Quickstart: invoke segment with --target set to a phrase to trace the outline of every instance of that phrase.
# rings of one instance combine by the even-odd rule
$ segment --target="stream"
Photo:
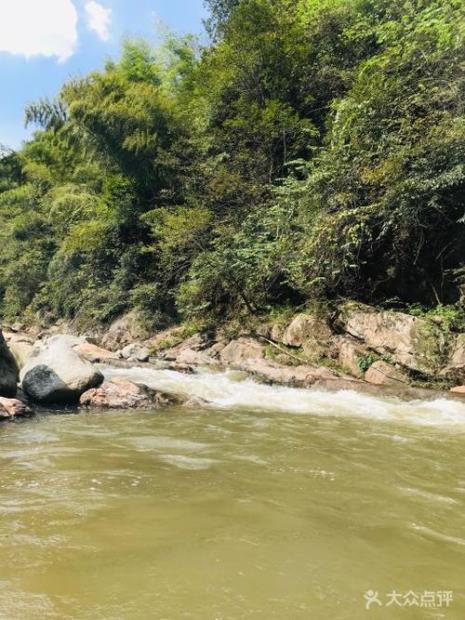
[[[46,411],[29,420],[0,426],[0,618],[4,620],[75,619],[136,620],[361,619],[378,618],[465,618],[465,403],[443,397],[413,401],[342,391],[302,390],[259,384],[235,372],[186,375],[169,370],[135,369],[105,369],[106,377],[122,376],[171,393],[199,399],[199,406],[167,408],[149,412]]]

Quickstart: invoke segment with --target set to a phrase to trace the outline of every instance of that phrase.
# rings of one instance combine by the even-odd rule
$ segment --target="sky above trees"
[[[141,36],[155,43],[163,31],[170,30],[178,34],[201,31],[205,13],[202,0],[39,0],[1,0],[0,5],[0,74],[2,78],[2,88],[0,92],[0,144],[16,148],[31,132],[24,128],[24,109],[27,103],[45,97],[53,97],[65,80],[72,76],[81,76],[93,69],[100,68],[107,58],[118,56],[122,38]]]

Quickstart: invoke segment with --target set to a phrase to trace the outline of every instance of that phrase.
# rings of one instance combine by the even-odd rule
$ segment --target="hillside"
[[[303,309],[314,302],[328,304],[345,298],[419,314],[438,306],[462,321],[465,268],[465,5],[456,0],[209,0],[211,17],[207,24],[212,44],[203,47],[193,38],[168,37],[161,50],[141,41],[126,41],[119,61],[108,61],[104,70],[67,82],[55,99],[29,105],[25,120],[38,130],[18,153],[3,149],[0,161],[0,312],[6,321],[19,317],[49,325],[63,318],[82,326],[106,324],[130,310],[136,309],[151,329],[161,329],[183,320],[209,322],[248,315],[264,315],[287,308]]]

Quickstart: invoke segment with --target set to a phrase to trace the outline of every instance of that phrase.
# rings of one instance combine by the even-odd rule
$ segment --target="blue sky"
[[[118,56],[121,40],[127,36],[142,36],[155,44],[160,40],[160,24],[178,34],[202,32],[202,19],[206,16],[202,0],[0,0],[0,143],[16,149],[31,131],[24,128],[23,118],[25,105],[42,97],[53,97],[67,78],[86,74],[90,70],[101,67],[107,58]]]

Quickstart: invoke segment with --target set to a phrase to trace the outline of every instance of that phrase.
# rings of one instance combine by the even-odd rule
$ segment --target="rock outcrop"
[[[70,403],[78,401],[80,396],[87,390],[101,384],[103,380],[103,375],[75,351],[68,336],[54,336],[36,348],[21,372],[22,386],[24,391],[32,400],[43,403]]]
[[[356,381],[348,377],[341,378],[339,374],[326,367],[319,367],[302,364],[297,366],[285,366],[272,360],[262,359],[248,359],[235,366],[243,370],[252,374],[267,382],[274,383],[291,387],[306,388],[316,385],[322,386],[335,385],[336,381],[341,381],[340,387],[346,387],[342,385],[342,381]]]
[[[19,369],[15,358],[8,347],[2,332],[0,330],[0,396],[13,396],[16,394],[19,375]]]
[[[377,311],[370,307],[355,303],[348,303],[342,307],[339,318],[340,324],[346,333],[362,342],[371,349],[381,355],[392,355],[395,362],[400,364],[411,370],[431,376],[437,375],[443,366],[446,353],[446,338],[440,328],[432,322],[424,319],[398,312],[384,311]]]
[[[265,355],[265,346],[253,339],[244,337],[233,341],[220,351],[219,356],[223,364],[251,374],[267,382],[294,387],[304,388],[316,385],[333,385],[339,381],[341,387],[345,387],[347,382],[351,383],[357,380],[342,375],[324,366],[313,366],[306,363],[286,365],[272,359],[267,359]]]
[[[179,402],[178,400],[167,395],[151,390],[145,386],[122,378],[113,378],[112,380],[104,382],[100,387],[91,389],[82,394],[80,398],[80,404],[85,407],[94,408],[117,409],[151,409]]]

